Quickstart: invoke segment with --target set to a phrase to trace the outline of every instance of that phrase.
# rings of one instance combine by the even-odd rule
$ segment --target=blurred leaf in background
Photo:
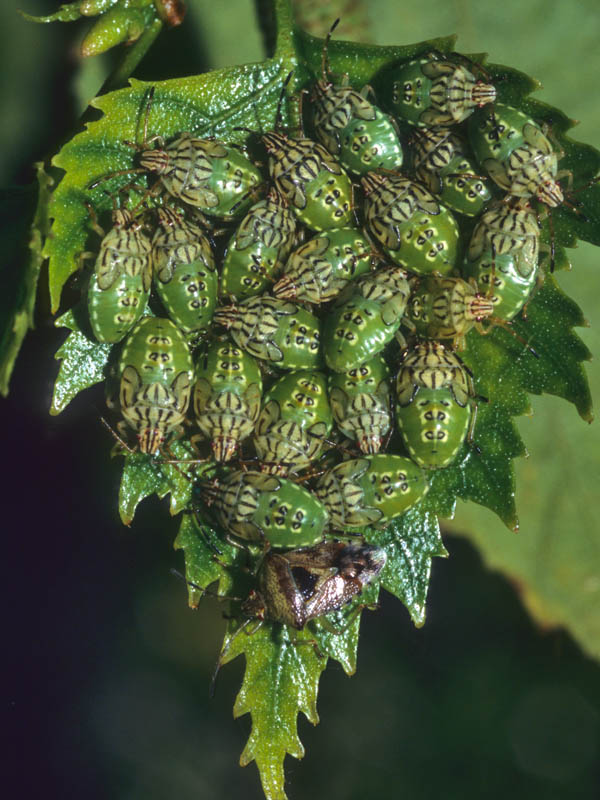
[[[598,521],[598,488],[600,484],[600,437],[597,423],[589,428],[553,397],[533,398],[534,417],[517,422],[531,457],[516,463],[517,497],[521,526],[519,535],[511,537],[491,513],[473,504],[460,504],[450,530],[466,537],[479,548],[486,563],[509,576],[531,614],[543,626],[565,625],[587,652],[600,659],[600,525]],[[534,96],[556,106],[581,123],[571,133],[571,137],[600,147],[600,95],[597,78],[600,67],[600,7],[591,0],[584,0],[575,7],[567,3],[530,2],[524,5],[516,0],[494,3],[421,1],[418,7],[408,3],[400,15],[385,15],[391,4],[382,0],[369,2],[373,30],[379,44],[389,44],[403,37],[413,40],[457,30],[460,52],[489,52],[489,60],[517,68],[542,81],[545,88]],[[558,277],[562,289],[579,304],[591,327],[577,332],[597,359],[600,352],[600,304],[593,300],[600,292],[597,249],[582,242],[572,255],[573,271]],[[592,397],[600,399],[600,373],[597,360],[589,365],[588,372]]]

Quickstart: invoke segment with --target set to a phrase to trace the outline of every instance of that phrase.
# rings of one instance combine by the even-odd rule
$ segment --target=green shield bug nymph
[[[392,107],[395,113],[404,120],[415,125],[431,127],[448,127],[462,122],[477,108],[495,101],[496,91],[494,87],[477,79],[469,69],[440,55],[433,53],[400,66],[394,74],[395,79],[392,86]]]
[[[275,278],[293,246],[296,235],[296,220],[294,215],[289,209],[287,203],[277,190],[272,189],[266,199],[260,201],[251,208],[227,246],[222,268],[220,292],[222,296],[233,296],[239,300],[261,294]]]
[[[146,149],[141,152],[140,163],[143,169],[156,173],[168,194],[209,215],[222,219],[231,219],[244,213],[250,204],[252,192],[262,183],[262,177],[258,168],[236,148],[211,139],[198,139],[187,133],[182,133],[172,142],[154,149]]]
[[[425,472],[410,459],[397,455],[377,454],[342,462],[319,478],[314,491],[329,513],[331,528],[341,530],[372,525],[381,526],[403,513],[424,497],[429,488]]]
[[[380,168],[395,170],[402,165],[403,153],[396,125],[392,119],[369,101],[366,96],[373,90],[366,86],[360,93],[349,87],[346,76],[341,85],[334,85],[328,78],[327,49],[331,35],[337,24],[337,20],[330,30],[324,43],[321,68],[322,78],[316,82],[314,93],[315,98],[314,127],[317,138],[340,162],[349,171],[358,175]]]
[[[320,358],[319,322],[311,313],[294,304],[268,296],[247,299],[238,304],[220,308],[215,314],[215,322],[227,328],[238,345],[257,358],[265,359],[284,370],[317,368]]]
[[[478,175],[476,166],[466,153],[467,148],[465,143],[460,137],[446,129],[418,129],[413,135],[415,151],[414,158],[415,176],[421,182],[451,210],[469,216],[476,216],[491,199],[491,193],[486,184],[486,179]]]
[[[189,404],[193,374],[193,362],[184,336],[170,320],[153,317],[144,317],[137,324],[126,339],[119,362],[120,382],[119,396],[122,415],[129,426],[136,430],[141,452],[154,455],[169,433],[182,424]]]
[[[241,606],[242,613],[251,618],[288,625],[300,631],[309,621],[341,608],[362,592],[364,587],[378,577],[386,562],[386,552],[380,548],[368,545],[352,544],[336,541],[327,541],[312,547],[280,554],[272,552],[266,554],[261,564],[258,575],[258,590],[253,590]]]
[[[475,325],[482,332],[481,321],[492,317],[493,305],[490,299],[480,293],[469,283],[459,278],[429,276],[428,278],[414,280],[411,294],[407,307],[406,325],[414,330],[418,336],[430,339],[452,340],[456,349],[464,349],[466,335]]]
[[[390,430],[391,424],[389,370],[383,358],[380,356],[372,358],[366,362],[343,373],[330,373],[328,380],[329,395],[332,412],[338,428],[350,439],[357,442],[361,451],[366,454],[374,454],[379,452],[383,440]]]
[[[276,548],[288,548],[310,546],[322,540],[329,520],[327,511],[323,505],[311,492],[288,479],[265,474],[261,472],[237,470],[218,480],[200,485],[200,493],[205,502],[213,508],[216,519],[228,535],[250,542],[266,544]]]
[[[351,228],[341,228],[327,231],[303,244],[291,254],[284,268],[284,274],[273,288],[273,293],[277,298],[320,304],[333,300],[348,283],[371,269],[372,256],[370,244],[364,235],[358,230]]]
[[[286,199],[300,221],[312,230],[319,231],[351,225],[353,217],[353,191],[350,179],[335,158],[321,145],[306,138],[295,139],[274,131],[262,135],[262,140],[269,155],[269,170],[276,187]]]
[[[422,342],[406,352],[397,377],[396,388],[397,405],[396,410],[398,426],[410,457],[420,466],[430,469],[444,468],[454,462],[474,422],[473,394],[468,373],[457,356],[440,342]]]
[[[251,434],[259,414],[262,391],[262,382],[260,370],[254,358],[232,342],[216,341],[210,344],[197,367],[193,398],[194,410],[198,426],[204,438],[209,439],[214,456],[217,461],[227,461],[232,458],[243,440]]]
[[[99,342],[114,343],[121,341],[143,314],[149,295],[151,282],[150,241],[143,231],[141,220],[125,209],[114,209],[113,214],[113,226],[106,234],[94,220],[94,228],[103,237],[88,288],[87,302],[92,330]]]
[[[458,226],[452,214],[424,186],[401,175],[371,172],[361,179],[366,194],[364,211],[367,230],[382,247],[392,261],[419,275],[424,275],[433,273],[446,274],[452,270],[456,261],[459,236]]]
[[[536,197],[539,201],[551,207],[556,207],[564,201],[563,193],[557,179],[570,173],[565,171],[557,173],[558,156],[542,129],[535,121],[519,110],[497,103],[492,110],[482,110],[473,116],[469,123],[470,141],[478,161],[498,186],[511,195],[522,198]]]
[[[529,299],[541,274],[538,263],[540,230],[535,212],[525,204],[512,205],[501,203],[482,215],[472,233],[463,268],[464,277],[476,280],[479,290],[491,301],[495,317],[509,321],[517,315]]]
[[[344,290],[325,319],[323,331],[323,349],[327,365],[336,372],[345,372],[363,363],[382,350],[392,339],[399,328],[409,295],[409,285],[406,272],[398,267],[388,267],[364,276]]]
[[[155,233],[152,243],[152,258],[155,288],[169,316],[177,326],[187,333],[206,329],[212,318],[216,305],[218,279],[216,274],[213,255],[208,241],[198,226],[185,220],[179,213],[167,208],[157,208],[160,224]]]
[[[314,371],[303,370],[290,373],[279,379],[271,388],[265,397],[254,435],[254,445],[263,471],[273,474],[285,475],[295,473],[309,466],[320,453],[326,436],[330,433],[333,422],[327,394],[327,382],[324,374]]]

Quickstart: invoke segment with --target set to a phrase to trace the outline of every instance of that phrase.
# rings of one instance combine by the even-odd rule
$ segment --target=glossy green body
[[[160,224],[152,240],[152,258],[155,288],[171,320],[186,333],[206,329],[211,321],[216,307],[218,282],[213,255],[208,241],[199,227],[187,221],[180,215],[169,209],[158,208]]]
[[[141,222],[125,210],[118,209],[113,212],[113,226],[103,238],[87,290],[87,302],[92,330],[99,342],[114,343],[121,341],[142,315],[146,306],[151,285],[150,240],[143,232]]]
[[[327,511],[323,505],[311,492],[289,480],[259,472],[238,470],[231,473],[214,485],[204,487],[202,493],[205,499],[213,508],[218,521],[228,534],[247,541],[268,543],[275,548],[293,548],[313,545],[322,540],[329,520]]]
[[[396,386],[396,414],[399,429],[409,454],[417,464],[428,469],[444,468],[454,462],[467,436],[471,423],[473,411],[468,375],[457,356],[439,342],[425,342],[414,347],[406,353],[397,377]]]
[[[469,135],[471,144],[478,161],[498,186],[511,195],[522,198],[534,197],[551,207],[556,207],[564,200],[562,191],[556,180],[557,176],[558,156],[554,151],[551,143],[537,123],[521,111],[505,105],[495,104],[492,110],[483,109],[477,112],[469,122]]]
[[[144,317],[138,322],[125,341],[119,362],[119,372],[121,376],[119,396],[122,414],[128,425],[137,431],[141,452],[154,454],[166,436],[183,422],[189,403],[194,369],[191,355],[183,334],[170,320],[154,317]]]
[[[260,369],[255,359],[234,343],[216,341],[211,343],[197,365],[193,399],[194,410],[197,424],[204,438],[209,439],[216,461],[226,461],[232,458],[243,440],[252,433],[260,411],[262,391],[262,381]]]
[[[536,215],[530,207],[524,206],[513,207],[503,203],[482,215],[473,232],[463,267],[464,276],[475,280],[480,290],[492,303],[495,317],[509,321],[517,315],[530,297],[539,279],[539,227]]]
[[[348,171],[360,176],[371,170],[380,169],[397,170],[402,166],[403,153],[396,126],[391,118],[366,99],[365,94],[367,89],[361,94],[347,85],[335,86],[329,81],[321,80],[315,85],[316,105],[314,116],[314,126],[317,137],[330,153],[335,156]]]
[[[307,138],[292,139],[280,133],[270,132],[262,137],[269,156],[269,168],[271,176],[277,188],[286,199],[300,221],[313,230],[319,231],[348,226],[353,222],[353,191],[351,181],[339,163],[328,152],[323,146]]]
[[[425,129],[416,131],[413,138],[415,151],[414,162],[416,178],[422,183],[451,210],[469,216],[474,216],[480,213],[491,198],[491,193],[486,183],[486,179],[478,175],[478,168],[466,153],[466,144],[459,136],[445,129]]]
[[[268,360],[282,369],[309,369],[317,367],[320,361],[320,343],[319,322],[310,312],[292,303],[266,296],[244,300],[236,306],[229,306],[218,309],[215,315],[215,322],[229,329],[232,337],[238,345],[257,358]]]
[[[97,275],[94,271],[90,279],[87,296],[88,309],[92,330],[97,340],[104,343],[116,343],[122,340],[141,317],[146,307],[149,296],[149,289],[145,289],[142,275],[131,276],[125,272],[120,274],[112,285],[105,289],[100,289]]]
[[[330,373],[328,377],[328,388],[331,407],[335,421],[339,429],[350,439],[357,442],[362,452],[366,454],[378,453],[384,438],[391,429],[390,393],[390,371],[384,359],[376,356],[368,361],[343,373]]]
[[[459,228],[451,212],[447,209],[422,185],[399,175],[369,173],[362,180],[366,195],[364,208],[367,229],[392,261],[419,275],[427,275],[432,273],[447,274],[453,269],[456,260],[459,237]]]
[[[296,237],[296,218],[278,192],[272,191],[268,198],[258,202],[252,207],[227,245],[221,273],[220,296],[232,296],[239,300],[258,295],[271,286],[292,248]]]
[[[341,228],[327,231],[303,244],[291,254],[284,268],[284,274],[273,288],[273,294],[281,299],[294,300],[318,304],[327,302],[335,298],[350,281],[370,271],[372,259],[370,244],[366,238],[359,230],[351,228]]]
[[[327,365],[336,372],[344,372],[360,365],[381,351],[391,340],[399,328],[409,295],[409,286],[406,272],[399,267],[387,267],[362,278],[342,292],[335,305],[325,319],[323,325],[323,351]]]
[[[429,487],[425,472],[408,458],[396,455],[377,454],[345,461],[330,470],[318,479],[314,492],[329,513],[331,527],[340,530],[374,525],[382,526],[406,511],[424,497]]]
[[[394,112],[404,120],[414,125],[432,127],[446,127],[463,122],[477,107],[494,102],[496,95],[494,87],[479,81],[465,66],[432,54],[400,66],[394,73],[394,81],[392,85],[392,107]]]
[[[285,475],[295,473],[309,466],[321,452],[324,440],[332,429],[333,419],[327,393],[327,381],[325,375],[316,371],[301,370],[293,372],[279,379],[271,388],[265,397],[254,435],[254,444],[263,471],[273,474]]]
[[[142,152],[140,162],[142,167],[158,174],[165,189],[170,195],[207,214],[223,219],[230,219],[243,214],[252,203],[251,192],[263,182],[259,169],[237,149],[214,140],[195,138],[188,133],[183,133],[163,148],[149,149]]]
[[[415,281],[407,307],[408,326],[413,327],[418,336],[429,339],[453,340],[455,347],[462,349],[465,343],[465,336],[472,328],[483,320],[491,316],[493,309],[491,300],[477,292],[472,285],[459,278],[439,278],[431,276],[426,279]]]

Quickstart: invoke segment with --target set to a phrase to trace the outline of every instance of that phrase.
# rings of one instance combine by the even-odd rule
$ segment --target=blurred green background
[[[567,404],[552,398],[533,398],[534,416],[517,422],[532,456],[517,465],[521,533],[512,535],[490,513],[462,504],[445,540],[451,559],[434,562],[427,624],[417,632],[399,602],[384,596],[380,612],[364,616],[358,673],[351,681],[332,663],[322,677],[319,706],[322,722],[315,730],[302,719],[298,726],[308,754],[302,762],[286,760],[290,797],[368,798],[526,798],[596,800],[600,785],[600,669],[592,656],[600,657],[600,538],[597,525],[600,452],[597,424],[589,428]],[[29,337],[15,372],[11,396],[3,405],[7,438],[5,460],[6,557],[4,613],[8,660],[15,676],[5,684],[5,716],[15,754],[7,761],[22,798],[43,790],[46,796],[150,800],[262,796],[255,767],[240,770],[236,764],[250,727],[248,717],[234,722],[230,713],[243,670],[240,662],[222,670],[216,700],[208,701],[208,685],[224,627],[217,604],[209,601],[196,613],[186,610],[186,590],[168,572],[182,560],[171,548],[177,525],[158,501],[145,501],[130,531],[120,525],[116,511],[119,463],[109,461],[110,439],[100,425],[102,391],[87,391],[58,419],[47,416],[56,364],[51,357],[65,336],[50,325],[42,292],[36,331]],[[600,147],[600,5],[595,1],[423,0],[417,3],[372,0],[361,9],[348,1],[345,18],[363,40],[398,45],[457,32],[460,52],[488,52],[491,60],[517,67],[545,82],[539,97],[582,121],[573,136]],[[33,26],[16,15],[17,5],[34,14],[56,10],[54,0],[11,0],[0,5],[3,124],[0,131],[0,169],[3,185],[30,181],[30,161],[53,152],[69,133],[110,67],[111,57],[81,63],[76,51],[87,25]],[[211,67],[262,59],[262,47],[252,0],[189,0],[189,17],[181,28],[163,35],[135,75],[152,80],[199,72]],[[600,353],[597,250],[584,244],[572,253],[573,271],[558,275],[562,288],[582,306],[592,325],[579,333],[593,353]],[[322,8],[321,35],[340,11],[333,3]],[[600,373],[596,361],[588,366],[593,395],[600,396]]]

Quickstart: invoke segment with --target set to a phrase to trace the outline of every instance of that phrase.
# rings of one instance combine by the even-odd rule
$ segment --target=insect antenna
[[[321,60],[321,71],[323,80],[326,85],[329,81],[328,76],[330,72],[328,58],[328,49],[332,34],[335,30],[340,22],[340,18],[338,17],[331,26],[324,41]]]
[[[291,70],[286,77],[283,83],[281,90],[280,95],[277,106],[275,120],[274,125],[274,129],[277,130],[282,127],[281,122],[281,111],[283,100],[285,96],[287,87],[295,70]]]

